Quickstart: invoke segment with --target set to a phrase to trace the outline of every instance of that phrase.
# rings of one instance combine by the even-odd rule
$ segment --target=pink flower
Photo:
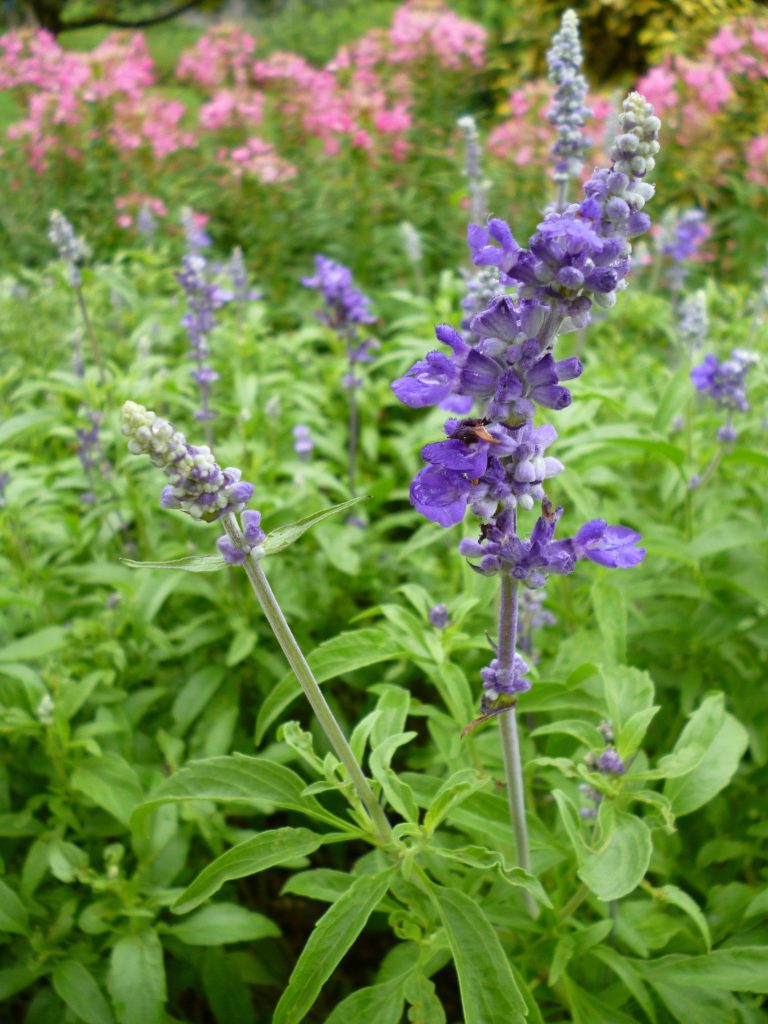
[[[726,25],[720,29],[718,33],[707,43],[707,49],[712,56],[716,58],[723,58],[740,51],[744,45],[744,40],[737,36],[735,34],[730,27]]]

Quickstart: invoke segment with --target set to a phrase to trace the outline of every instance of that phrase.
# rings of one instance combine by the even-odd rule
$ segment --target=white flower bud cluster
[[[655,167],[654,155],[660,150],[657,138],[661,123],[654,113],[653,107],[639,92],[632,92],[624,99],[622,112],[619,116],[619,128],[621,133],[617,137],[610,151],[615,170],[626,174],[631,178],[642,178]]]
[[[122,432],[128,439],[128,449],[134,454],[147,454],[155,466],[162,468],[170,480],[170,485],[163,489],[162,503],[165,508],[180,509],[195,518],[211,522],[226,512],[239,513],[253,494],[252,484],[240,482],[241,472],[235,468],[221,469],[208,446],[194,446],[187,444],[184,435],[174,429],[173,424],[135,402],[127,401],[122,407]]]

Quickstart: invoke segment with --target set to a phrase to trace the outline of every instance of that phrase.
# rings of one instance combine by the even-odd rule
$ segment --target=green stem
[[[519,864],[526,872],[531,873],[530,858],[525,811],[525,797],[520,747],[516,716],[516,710],[513,706],[499,716],[500,739],[507,787],[507,797]],[[501,596],[499,614],[499,639],[497,655],[500,671],[511,670],[514,664],[517,624],[517,592],[518,584],[507,572],[501,575]],[[527,908],[532,917],[536,918],[539,912],[538,907],[531,894],[525,891],[524,896]]]
[[[93,357],[97,367],[101,384],[105,386],[106,382],[105,373],[98,344],[88,312],[83,293],[82,288],[78,286],[75,290],[79,307],[83,321],[86,334],[89,340]]]
[[[316,716],[321,727],[342,764],[371,820],[375,832],[384,845],[389,845],[392,841],[391,827],[340,727],[324,697],[317,681],[287,622],[257,558],[251,552],[245,557],[244,568],[259,603],[282,650]],[[222,525],[235,546],[242,548],[244,540],[234,515],[230,513],[222,518]]]

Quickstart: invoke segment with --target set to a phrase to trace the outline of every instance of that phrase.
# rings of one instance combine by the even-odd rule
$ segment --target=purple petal
[[[418,512],[427,518],[445,527],[449,527],[461,522],[465,514],[470,487],[469,482],[459,473],[433,465],[429,465],[420,471],[412,482],[410,489],[410,500]]]

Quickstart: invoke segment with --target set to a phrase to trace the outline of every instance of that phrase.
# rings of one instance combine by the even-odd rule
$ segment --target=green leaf
[[[323,683],[341,674],[353,671],[367,666],[408,656],[407,652],[398,648],[389,632],[378,626],[340,634],[314,649],[307,658],[318,683]],[[257,720],[255,734],[255,743],[259,745],[272,724],[301,693],[301,688],[293,673],[289,673],[274,687],[261,706]]]
[[[29,926],[27,910],[16,892],[7,885],[4,881],[0,880],[0,932],[4,932],[22,935],[29,935]]]
[[[605,744],[605,739],[597,727],[588,722],[578,719],[563,719],[556,722],[538,727],[530,733],[532,737],[551,735],[568,735],[576,739],[582,744],[591,749],[602,748]]]
[[[598,959],[608,966],[621,981],[645,1013],[652,1024],[656,1024],[656,1014],[652,1000],[643,982],[629,961],[611,948],[604,946],[599,946],[590,950],[590,955]]]
[[[461,769],[449,777],[440,788],[425,815],[423,826],[426,833],[432,834],[454,806],[456,806],[473,793],[487,785],[489,779],[480,776],[475,769]]]
[[[149,928],[140,932],[125,936],[118,941],[112,951],[108,976],[108,988],[116,1011],[119,1024],[162,1024],[164,1017],[164,1004],[167,998],[162,946],[155,932]]]
[[[609,661],[621,664],[626,661],[627,612],[623,593],[616,584],[606,579],[599,579],[592,585],[591,593],[595,615],[606,655]]]
[[[405,1000],[404,988],[408,975],[406,974],[385,982],[361,989],[353,993],[336,1006],[326,1020],[324,1024],[400,1024]]]
[[[748,745],[748,735],[742,724],[724,710],[724,694],[708,696],[691,716],[670,757],[680,756],[689,758],[691,770],[666,780],[663,793],[671,801],[673,813],[678,816],[691,813],[710,801],[727,785],[734,774]],[[665,759],[661,760],[659,767],[664,767]]]
[[[57,965],[52,975],[53,988],[65,1004],[86,1024],[113,1024],[114,1017],[105,997],[92,975],[84,965],[75,960],[67,960]]]
[[[200,555],[186,556],[178,559],[167,561],[159,561],[141,562],[125,558],[120,559],[122,563],[131,568],[144,569],[168,569],[194,573],[208,573],[217,571],[224,567],[228,564],[220,554],[206,554]]]
[[[552,904],[543,887],[536,877],[518,866],[510,866],[504,860],[502,854],[479,846],[455,847],[445,847],[431,846],[429,852],[444,859],[465,865],[485,873],[498,868],[503,878],[510,885],[526,889],[538,901],[547,908],[551,908]]]
[[[255,1024],[256,1020],[249,988],[243,978],[237,962],[233,956],[218,950],[208,949],[203,960],[202,980],[205,996],[217,1024]]]
[[[71,780],[72,788],[85,794],[99,806],[124,824],[128,825],[133,811],[143,798],[143,794],[139,780],[133,768],[118,754],[107,752],[99,757],[91,758],[80,765],[73,774]]]
[[[22,413],[6,419],[0,427],[0,444],[5,444],[14,437],[21,433],[27,434],[34,428],[54,423],[59,418],[55,412],[47,410],[41,410]]]
[[[215,946],[238,942],[252,941],[268,937],[276,937],[280,935],[280,930],[274,922],[264,915],[249,910],[236,904],[226,903],[218,903],[203,908],[179,924],[168,927],[167,932],[186,944],[196,946]]]
[[[659,705],[654,705],[648,708],[634,712],[619,730],[616,747],[618,753],[625,761],[633,756],[639,748],[651,722],[660,709]]]
[[[21,639],[4,644],[0,649],[0,664],[10,664],[14,662],[24,662],[46,657],[58,651],[64,646],[67,636],[66,630],[58,626],[51,626],[25,635]]]
[[[611,831],[596,850],[582,853],[579,862],[578,876],[599,899],[606,901],[619,899],[633,891],[644,877],[650,861],[652,846],[650,830],[644,821],[627,812],[615,811]]]
[[[368,496],[360,496],[311,514],[295,522],[277,528],[269,533],[261,545],[266,555],[271,555],[282,551],[292,544],[305,532],[318,523],[345,510],[349,509],[363,501],[369,500]]]
[[[707,954],[694,957],[668,956],[652,962],[637,962],[638,969],[654,983],[658,982],[707,990],[734,992],[739,991],[768,994],[768,949],[765,945],[718,949]]]
[[[407,1000],[411,1005],[407,1015],[410,1024],[446,1024],[446,1016],[441,1003],[436,994],[434,983],[418,969],[407,980],[404,991]]]
[[[300,811],[319,820],[335,822],[335,818],[327,812],[316,799],[303,795],[305,783],[296,773],[284,766],[264,758],[236,754],[190,762],[161,784],[148,799],[136,808],[131,820],[132,829],[142,831],[150,814],[160,805],[191,800],[207,800],[250,804],[258,809],[277,807]]]
[[[288,984],[275,1010],[272,1024],[298,1024],[310,1010],[323,986],[365,926],[371,914],[387,891],[398,867],[392,867],[380,873],[358,877],[350,888],[336,903],[331,906],[317,923],[293,971]]]
[[[599,998],[587,992],[565,975],[564,983],[573,1017],[573,1024],[637,1024],[637,1021]]]
[[[647,710],[652,706],[654,693],[653,681],[648,673],[629,666],[621,665],[602,666],[600,671],[604,684],[606,700],[608,706],[611,723],[615,732],[619,735],[623,727],[638,713]]]
[[[335,835],[320,835],[303,828],[286,827],[262,833],[235,846],[208,865],[203,870],[174,903],[171,909],[176,913],[185,913],[193,909],[218,890],[227,881],[249,876],[273,866],[303,857],[313,852],[326,842],[338,841],[339,837]]]
[[[497,935],[481,908],[471,897],[460,891],[455,891],[430,883],[430,890],[447,934],[458,977],[465,1024],[525,1024],[526,1006]]]
[[[691,896],[676,886],[672,885],[667,885],[660,888],[652,890],[654,898],[658,899],[663,903],[669,903],[686,913],[692,920],[701,934],[707,949],[711,949],[712,941],[708,923],[705,915]]]

